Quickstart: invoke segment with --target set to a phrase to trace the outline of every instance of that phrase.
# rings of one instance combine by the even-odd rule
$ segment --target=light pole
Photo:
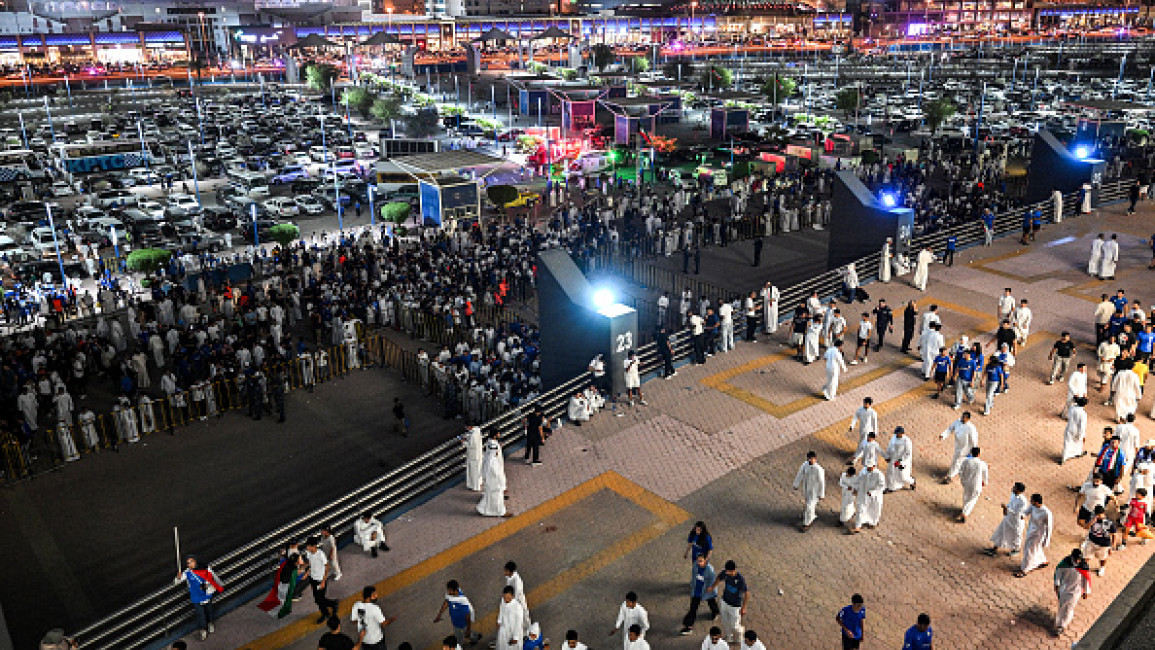
[[[258,250],[260,245],[259,238],[259,234],[257,212],[257,206],[255,202],[250,203],[250,211],[253,227],[254,245],[255,253],[257,248]]]
[[[24,150],[29,148],[25,125],[22,110],[18,114],[20,125],[23,144]],[[1150,93],[1150,84],[1148,90],[1148,96]],[[1153,72],[1155,72],[1155,68],[1153,68]]]
[[[54,246],[61,276],[62,283],[67,287],[67,280],[61,254],[52,212],[51,204],[45,202],[45,207],[53,239]]]
[[[109,226],[110,234],[110,239],[113,245],[115,258],[117,261],[116,266],[119,268],[120,253],[118,243],[118,237],[115,228],[111,225]]]
[[[150,168],[147,150],[144,139],[141,120],[138,118],[137,124],[138,130],[138,136],[140,140],[142,157],[146,171]]]
[[[188,142],[188,147],[190,162],[190,168],[191,168],[194,180],[194,188],[198,205],[201,205],[201,199],[199,189],[199,182],[196,167],[196,162],[191,139]]]
[[[336,157],[334,157],[334,162],[331,170],[333,177],[334,197],[338,220],[339,232],[343,234],[343,208],[340,193],[340,189],[336,167]]]
[[[48,121],[50,128],[50,135],[52,144],[55,144],[55,137],[53,121],[52,116],[50,109],[48,97],[46,95],[44,98],[44,105]]]
[[[375,214],[374,201],[376,190],[375,184],[369,184],[367,187],[367,195],[369,204],[370,214],[371,226],[375,226]]]

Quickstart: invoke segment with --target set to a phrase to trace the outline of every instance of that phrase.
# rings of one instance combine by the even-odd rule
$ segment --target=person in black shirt
[[[880,351],[883,345],[885,333],[893,333],[893,316],[892,309],[889,307],[884,299],[880,299],[877,306],[873,311],[875,318],[875,328],[877,335],[877,343],[875,347],[876,352]]]
[[[904,309],[903,338],[901,348],[902,352],[907,353],[910,351],[910,345],[916,330],[917,318],[917,306],[914,300],[909,301]]]
[[[541,463],[539,457],[540,449],[545,437],[545,418],[540,406],[538,406],[525,418],[526,434],[526,444],[525,459],[527,464],[540,465]]]
[[[1001,350],[1003,344],[1007,344],[1013,355],[1016,350],[1016,336],[1009,320],[1003,320],[993,338],[993,342],[996,350]]]
[[[392,409],[394,420],[393,428],[395,433],[399,433],[404,437],[408,436],[409,423],[405,415],[403,404],[399,397],[395,397]]]
[[[1070,337],[1069,332],[1063,331],[1060,336],[1060,339],[1055,342],[1051,351],[1047,358],[1052,361],[1052,367],[1049,379],[1047,383],[1051,385],[1057,380],[1062,380],[1066,375],[1069,369],[1070,361],[1077,353],[1075,342]]]
[[[341,632],[341,620],[336,616],[332,616],[327,619],[327,625],[330,631],[321,637],[318,644],[318,650],[361,650],[362,646],[361,637],[365,634],[364,630],[360,633],[358,641],[356,643],[349,637]]]
[[[657,351],[663,363],[663,369],[662,374],[665,379],[673,377],[676,373],[673,364],[673,348],[669,333],[664,325],[659,327],[658,331],[655,336],[655,342]]]
[[[803,348],[805,333],[808,327],[810,319],[809,311],[804,302],[800,302],[795,311],[792,321],[792,327],[791,342],[796,348],[796,358],[801,360],[803,356]]]

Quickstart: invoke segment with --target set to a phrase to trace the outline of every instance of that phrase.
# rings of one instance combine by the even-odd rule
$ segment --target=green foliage
[[[309,88],[323,92],[328,92],[338,75],[338,71],[335,65],[324,63],[311,63],[306,68],[306,81]]]
[[[405,121],[405,130],[411,137],[418,138],[423,138],[430,137],[438,133],[441,129],[441,125],[440,118],[436,110],[424,109],[419,111],[414,115],[408,117]]]
[[[577,76],[577,71],[571,68],[562,68],[558,71],[563,81],[572,81],[576,80]]]
[[[730,87],[733,82],[733,76],[731,71],[725,68],[715,65],[711,65],[702,72],[701,79],[701,87],[709,89],[725,89]]]
[[[838,91],[835,96],[835,104],[836,108],[844,113],[844,115],[849,116],[859,108],[860,104],[860,97],[858,88],[852,87],[847,87]]]
[[[390,202],[380,207],[381,218],[385,221],[397,224],[403,224],[409,219],[411,212],[411,205],[407,202]]]
[[[526,66],[529,71],[535,74],[538,74],[548,69],[549,66],[543,63],[536,61],[529,61]]]
[[[402,102],[401,98],[395,95],[377,96],[370,108],[370,114],[376,119],[382,122],[386,122],[401,117],[401,112]]]
[[[282,246],[287,246],[300,238],[300,228],[294,224],[288,223],[283,223],[271,227],[268,232],[271,239]]]
[[[932,135],[936,133],[939,127],[947,120],[954,115],[957,109],[954,103],[949,98],[942,98],[923,103],[923,111],[924,117]]]
[[[593,66],[599,70],[603,70],[612,64],[616,60],[616,55],[612,47],[606,44],[595,44],[591,51]]]
[[[653,64],[647,56],[632,56],[633,67],[636,72],[646,72],[650,70]]]
[[[540,148],[540,142],[536,136],[526,135],[522,134],[517,137],[516,145],[516,149],[519,153],[526,154],[533,154]]]
[[[797,88],[797,83],[795,79],[777,74],[775,74],[764,82],[762,86],[762,94],[769,100],[779,102],[793,95]]]
[[[368,118],[371,114],[371,110],[376,98],[376,94],[364,87],[355,87],[346,90],[342,95],[343,100],[350,111],[355,111],[360,114],[363,118]]]
[[[486,188],[486,193],[489,199],[498,207],[502,207],[518,198],[519,192],[515,186],[509,185],[494,185]]]
[[[132,251],[128,256],[126,260],[127,268],[132,271],[136,271],[150,274],[162,267],[170,261],[172,254],[169,250],[154,248],[145,248]]]

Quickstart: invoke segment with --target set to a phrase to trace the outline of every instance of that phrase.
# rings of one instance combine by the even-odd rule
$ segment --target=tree
[[[662,68],[664,76],[670,79],[680,81],[684,79],[690,79],[693,75],[693,66],[689,62],[679,61],[672,61],[666,63]]]
[[[838,91],[835,96],[835,107],[839,110],[847,117],[856,112],[860,105],[860,100],[859,89],[855,87],[847,87]]]
[[[956,107],[950,99],[944,98],[938,99],[923,103],[923,111],[924,117],[932,135],[936,133],[938,128],[956,112]]]
[[[762,94],[776,104],[784,99],[788,98],[793,95],[797,87],[797,83],[795,79],[777,74],[775,74],[765,81],[762,86]]]
[[[132,251],[128,256],[126,260],[126,265],[129,270],[141,272],[147,274],[151,274],[169,262],[172,256],[171,252],[165,249],[151,248],[144,248]]]
[[[701,81],[701,87],[709,89],[722,89],[729,88],[733,82],[733,76],[731,71],[725,68],[715,65],[711,65],[702,72]]]
[[[643,55],[632,57],[633,65],[635,72],[646,72],[650,70],[652,64],[648,56]]]
[[[487,197],[499,208],[504,208],[505,205],[516,200],[519,195],[519,191],[515,186],[509,185],[493,185],[486,188]]]
[[[363,118],[368,118],[371,114],[371,110],[376,98],[376,94],[364,87],[353,87],[345,91],[342,95],[343,100],[349,110],[358,112]]]
[[[436,109],[423,109],[408,117],[405,124],[405,129],[410,136],[414,138],[425,138],[433,136],[441,130],[441,123],[440,118]]]
[[[390,202],[380,207],[381,218],[385,221],[399,225],[403,224],[409,219],[412,209],[410,203],[406,202]]]
[[[369,111],[373,117],[382,122],[388,122],[401,116],[402,99],[394,95],[376,97]]]
[[[300,238],[300,228],[294,224],[288,223],[283,223],[271,227],[268,232],[268,236],[283,247],[287,246]]]
[[[324,93],[329,91],[338,74],[336,66],[326,63],[311,63],[306,68],[306,78],[308,87],[314,90],[320,91]]]
[[[616,55],[613,49],[608,44],[595,44],[591,50],[592,59],[595,69],[596,67],[600,72],[615,62]]]

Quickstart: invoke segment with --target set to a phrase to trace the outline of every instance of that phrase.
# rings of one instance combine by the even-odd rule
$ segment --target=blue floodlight
[[[893,194],[886,193],[881,196],[881,201],[884,206],[888,208],[892,208],[896,206],[896,200]]]
[[[592,297],[595,308],[600,310],[608,307],[614,303],[614,296],[613,292],[606,288],[596,289]]]
[[[1074,154],[1078,159],[1083,160],[1087,159],[1091,154],[1090,148],[1086,146],[1081,145],[1076,148]]]

